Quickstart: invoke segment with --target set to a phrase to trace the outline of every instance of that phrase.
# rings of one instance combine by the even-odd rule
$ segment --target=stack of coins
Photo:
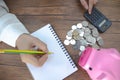
[[[72,47],[76,50],[80,50],[80,54],[81,53],[85,50],[86,47],[91,46],[91,47],[99,49],[99,48],[103,46],[104,43],[102,37],[99,36],[99,33],[97,29],[91,24],[86,21],[83,21],[83,22],[76,24],[78,25],[74,25],[70,28],[72,29],[68,31],[66,37],[65,41],[64,39],[64,44],[66,45],[70,45],[70,44],[74,46]]]

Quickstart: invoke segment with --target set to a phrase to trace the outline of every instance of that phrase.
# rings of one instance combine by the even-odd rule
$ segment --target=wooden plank
[[[33,78],[29,75],[31,75],[26,67],[20,67],[5,65],[0,65],[0,80],[33,80]]]
[[[14,66],[25,67],[25,64],[21,62],[20,55],[18,54],[14,55],[16,54],[0,54],[0,65],[7,65]]]
[[[4,1],[9,5],[7,6],[11,6],[11,5],[12,3],[13,5],[12,6],[15,6],[15,7],[18,6],[31,7],[32,6],[33,7],[37,7],[50,6],[65,6],[71,4],[71,3],[76,4],[77,2],[77,4],[81,1],[77,0],[53,0],[55,1],[47,0],[40,0],[42,1],[38,0],[28,0],[30,1],[24,0],[17,1],[15,0],[8,0],[10,1],[6,0]],[[13,3],[13,2],[14,2],[15,3]]]
[[[73,20],[82,20],[84,19],[83,16],[84,11],[79,2],[80,1],[75,0],[77,1],[71,0],[73,1],[68,1],[66,0],[64,3],[66,4],[62,5],[63,3],[63,1],[61,1],[57,0],[54,4],[56,4],[52,6],[53,2],[51,2],[48,0],[38,1],[40,0],[33,1],[27,2],[29,1],[21,1],[16,2],[13,0],[16,3],[9,3],[10,1],[8,2],[8,4],[6,0],[6,4],[7,3],[9,7],[10,8],[10,12],[15,13],[17,15],[37,15],[44,16],[59,15],[57,16],[61,15],[65,16],[66,19]],[[120,14],[120,9],[119,11],[120,3],[119,5],[120,1],[116,1],[118,0],[114,1],[107,0],[105,1],[100,1],[97,6],[98,9],[112,21],[120,21],[120,15],[117,14]],[[58,4],[62,6],[56,6],[58,5],[57,4],[56,3],[60,3]],[[38,6],[40,5],[44,4],[43,5],[45,6]],[[68,5],[68,3],[71,4],[73,5]],[[29,6],[24,6],[27,5]],[[42,4],[39,4],[40,3]]]
[[[18,15],[29,15],[34,16],[32,15],[45,16],[54,16],[58,15],[56,16],[61,16],[61,15],[65,17],[66,20],[84,20],[83,13],[84,15],[84,10],[82,9],[78,6],[74,7],[64,6],[62,7],[18,7],[12,8],[11,7],[10,12],[15,14]],[[117,9],[119,8],[113,7],[103,7],[105,8],[98,7],[99,10],[108,18],[112,21],[120,21],[120,15],[116,15],[119,14],[120,14],[120,10]]]
[[[52,24],[55,29],[62,29],[67,31],[70,30],[72,25],[75,24],[82,22],[84,20],[74,20],[76,21],[72,20],[74,21],[70,20],[66,20],[65,17],[61,16],[18,16],[18,17],[22,22],[29,30],[31,32],[32,32],[49,23]],[[120,22],[112,22],[112,25],[104,34],[108,33],[106,34],[111,33],[120,33],[119,29],[120,30],[119,24],[120,26]]]
[[[14,0],[4,0],[7,4],[9,6],[14,6],[14,7],[18,6],[22,7],[20,6],[29,7],[36,7],[51,6],[68,6],[69,5],[70,6],[81,5],[79,0],[53,0],[55,1],[47,0],[40,0],[42,1],[38,0],[22,0],[18,1]],[[98,0],[97,6],[102,6],[105,7],[103,6],[114,7],[114,6],[119,7],[120,5],[120,1],[118,0],[100,0],[99,2]],[[76,5],[73,5],[74,3]],[[71,3],[72,5],[70,5]]]
[[[30,73],[26,67],[20,67],[5,65],[0,65],[0,80],[17,80],[15,79],[20,80],[33,80],[33,79]],[[63,80],[75,80],[73,79],[78,80],[89,80],[89,76],[87,74],[83,69],[79,67],[79,71],[75,72],[73,75],[69,76]]]

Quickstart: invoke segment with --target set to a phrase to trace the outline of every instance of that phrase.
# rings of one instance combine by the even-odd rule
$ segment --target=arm
[[[14,14],[10,13],[9,14],[9,9],[8,8],[4,2],[3,0],[0,0],[0,41],[2,41],[9,45],[13,47],[16,47],[16,41],[19,36],[24,33],[29,33],[22,23],[20,22]]]
[[[10,13],[9,14],[9,10],[8,8],[4,2],[3,0],[0,0],[0,41],[1,41],[13,47],[17,47],[18,49],[22,49],[29,50],[35,48],[33,47],[38,47],[38,50],[41,50],[47,53],[48,52],[47,45],[38,39],[30,35],[29,34],[29,33],[25,27],[18,19],[14,14]],[[48,54],[43,55],[41,58],[37,56],[37,58],[35,55],[25,54],[21,54],[21,58],[23,62],[32,64],[36,66],[40,66],[44,64],[43,63],[47,60],[48,56]]]

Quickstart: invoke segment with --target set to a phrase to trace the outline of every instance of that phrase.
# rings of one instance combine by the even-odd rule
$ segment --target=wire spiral
[[[56,40],[59,45],[63,51],[63,52],[66,56],[70,63],[73,67],[74,68],[76,68],[76,66],[70,56],[67,50],[64,46],[62,42],[59,38],[52,26],[49,26],[49,28]]]

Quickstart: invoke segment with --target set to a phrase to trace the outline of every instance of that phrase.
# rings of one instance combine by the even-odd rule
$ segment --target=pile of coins
[[[70,44],[74,46],[72,47],[76,50],[80,50],[80,52],[83,52],[87,46],[91,46],[91,47],[99,49],[102,45],[103,46],[104,43],[102,37],[99,36],[99,33],[97,29],[91,24],[86,21],[82,21],[84,22],[79,23],[76,25],[74,25],[70,28],[73,28],[67,32],[66,39],[64,41],[65,46],[66,45],[70,45]]]

